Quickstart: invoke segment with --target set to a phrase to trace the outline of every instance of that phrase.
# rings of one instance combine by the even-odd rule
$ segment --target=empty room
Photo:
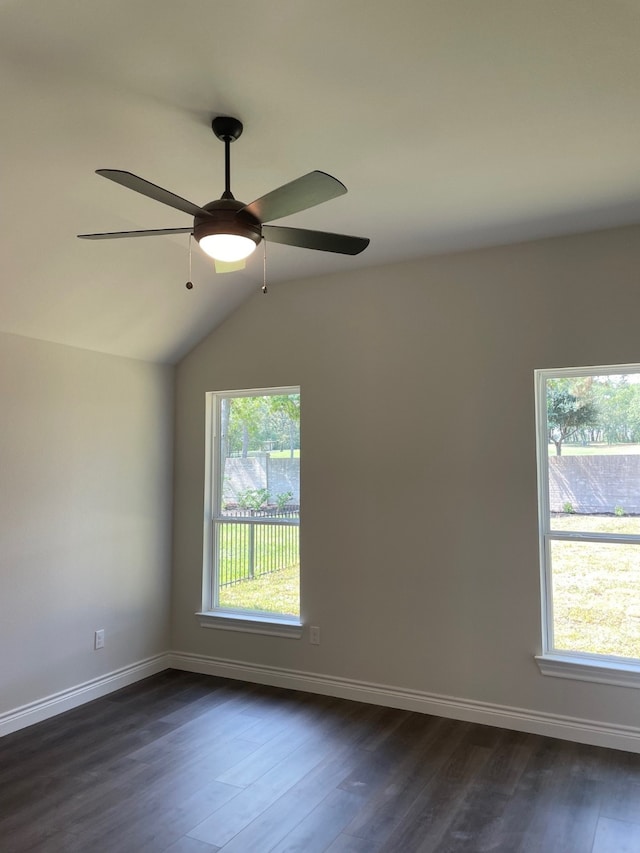
[[[140,0],[5,0],[0,3],[2,270],[0,309],[0,847],[1,853],[393,853],[462,852],[617,853],[640,850],[640,243],[640,1],[630,0],[364,2]]]

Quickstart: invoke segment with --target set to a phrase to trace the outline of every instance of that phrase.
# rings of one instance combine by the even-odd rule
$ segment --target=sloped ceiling
[[[93,243],[76,239],[80,232],[187,226],[190,218],[96,176],[95,168],[125,168],[200,204],[219,197],[224,187],[223,148],[209,129],[213,115],[232,114],[244,121],[245,133],[232,149],[232,189],[246,202],[314,168],[325,170],[346,182],[350,194],[278,223],[370,236],[371,247],[355,258],[271,245],[268,252],[268,280],[297,279],[441,252],[632,223],[640,221],[640,3],[635,0],[405,0],[375,3],[370,0],[100,0],[0,0],[0,197],[1,235],[0,330],[110,353],[161,362],[175,362],[263,283],[260,249],[243,272],[217,276],[196,246],[193,257],[195,289],[187,292],[187,236]]]

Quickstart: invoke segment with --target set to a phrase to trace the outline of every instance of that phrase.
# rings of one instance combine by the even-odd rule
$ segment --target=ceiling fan
[[[321,231],[263,224],[307,209],[346,193],[347,189],[339,180],[322,171],[313,171],[274,190],[248,204],[235,200],[230,188],[230,144],[242,135],[243,125],[237,118],[220,116],[212,120],[212,129],[216,137],[225,143],[225,189],[220,199],[207,203],[201,207],[177,195],[127,171],[104,169],[96,170],[98,174],[150,198],[193,216],[193,226],[186,227],[87,234],[77,235],[83,239],[108,239],[189,233],[193,235],[204,252],[215,260],[217,271],[227,271],[244,267],[245,260],[256,248],[262,240],[309,249],[352,255],[362,252],[369,245],[370,239]]]

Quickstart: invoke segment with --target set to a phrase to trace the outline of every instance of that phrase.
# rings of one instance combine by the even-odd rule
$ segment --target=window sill
[[[299,620],[282,618],[271,618],[267,616],[257,616],[219,611],[202,611],[196,613],[201,627],[283,637],[294,639],[300,639],[303,632],[303,625]]]
[[[556,654],[544,654],[534,657],[542,674],[551,676],[599,683],[617,686],[640,688],[640,663],[627,662],[609,658],[584,655]]]

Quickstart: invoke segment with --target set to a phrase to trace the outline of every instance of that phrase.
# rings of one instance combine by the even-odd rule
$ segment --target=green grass
[[[222,587],[219,592],[219,603],[222,607],[235,609],[239,608],[299,616],[299,564],[268,575],[264,575],[254,580],[243,581],[228,587]]]
[[[257,576],[264,572],[271,572],[299,564],[299,528],[295,526],[272,525],[266,524],[255,525],[232,523],[218,524],[219,548],[219,576],[222,584],[250,577],[251,554],[253,554],[253,574]]]
[[[636,455],[640,454],[640,444],[592,444],[585,446],[576,444],[562,443],[562,456],[591,455]],[[548,450],[548,456],[556,456],[556,452],[555,445],[549,443]]]
[[[563,541],[556,541],[551,544],[555,648],[562,650],[640,658],[640,546],[631,544]],[[640,519],[630,517],[586,516],[572,515],[553,518],[553,529],[613,533],[640,533]]]
[[[297,526],[262,524],[245,524],[225,522],[218,525],[219,547],[219,606],[227,608],[238,608],[299,616],[299,530]]]
[[[614,535],[619,534],[628,535],[626,534],[640,535],[640,516],[590,515],[573,514],[564,514],[552,515],[551,524],[551,529],[555,531],[565,531],[603,533]]]

